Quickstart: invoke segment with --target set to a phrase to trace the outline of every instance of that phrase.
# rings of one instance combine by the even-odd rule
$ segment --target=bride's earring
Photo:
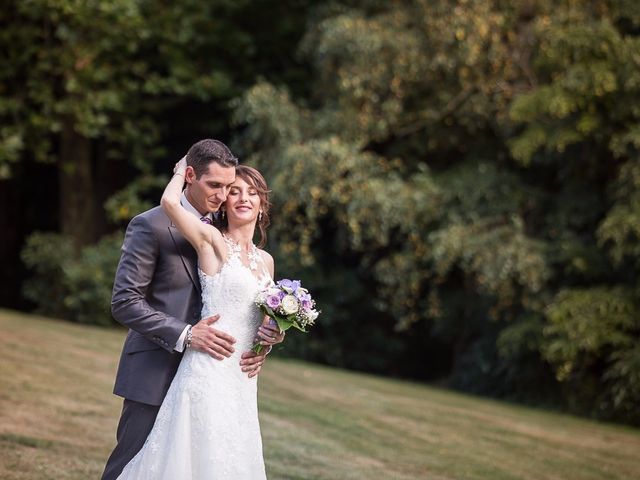
[[[225,218],[226,213],[225,210],[222,210],[221,213],[221,220],[224,220]]]
[[[261,222],[262,220],[263,212],[261,211],[259,212],[258,221]]]

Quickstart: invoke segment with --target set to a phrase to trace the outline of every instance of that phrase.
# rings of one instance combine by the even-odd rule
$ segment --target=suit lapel
[[[185,268],[191,280],[198,292],[201,292],[201,286],[198,279],[197,264],[197,255],[195,251],[184,238],[177,229],[175,225],[172,222],[168,229],[175,246]]]

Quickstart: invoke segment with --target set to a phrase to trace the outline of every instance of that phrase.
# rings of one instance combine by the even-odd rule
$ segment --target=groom
[[[160,207],[155,207],[133,218],[127,229],[115,278],[111,305],[114,318],[129,329],[123,348],[116,378],[114,393],[124,398],[123,407],[117,431],[117,444],[106,464],[102,480],[115,480],[126,465],[141,448],[153,426],[160,406],[175,374],[185,348],[191,348],[208,354],[221,361],[230,356],[234,349],[235,338],[215,328],[218,315],[200,320],[201,302],[201,289],[198,277],[196,252],[178,231]],[[235,168],[239,162],[221,141],[206,139],[193,145],[187,155],[186,188],[182,196],[182,205],[205,222],[213,223],[213,215],[224,201],[235,178]],[[250,376],[258,375],[269,348],[262,355],[245,352],[240,363],[243,370]],[[274,328],[266,334],[258,333],[267,344],[280,343],[284,337]]]

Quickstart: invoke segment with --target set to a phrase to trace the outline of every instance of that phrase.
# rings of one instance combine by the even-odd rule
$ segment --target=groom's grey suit
[[[113,393],[125,398],[117,433],[117,445],[107,463],[102,480],[115,480],[125,466],[140,449],[152,428],[155,418],[178,367],[182,355],[173,349],[187,324],[195,324],[200,320],[201,304],[196,252],[175,227],[160,207],[156,207],[133,218],[127,229],[116,274],[111,305],[114,318],[129,329],[120,360]]]

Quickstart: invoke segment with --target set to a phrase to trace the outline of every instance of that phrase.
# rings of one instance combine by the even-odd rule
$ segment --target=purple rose
[[[269,308],[274,309],[275,309],[280,305],[281,299],[279,295],[269,295],[266,302]]]
[[[307,311],[311,310],[312,306],[312,303],[309,296],[309,299],[305,299],[301,301],[302,310]]]

